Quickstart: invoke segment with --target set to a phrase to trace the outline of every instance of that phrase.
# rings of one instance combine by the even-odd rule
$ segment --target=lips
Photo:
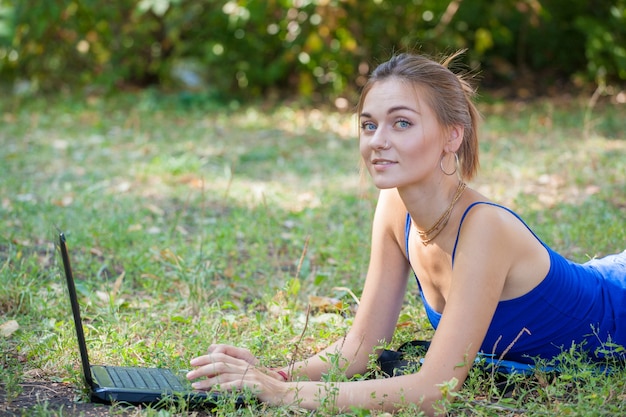
[[[391,165],[396,163],[396,161],[388,160],[389,159],[384,159],[376,158],[378,159],[374,159],[371,161],[372,165],[382,166]]]

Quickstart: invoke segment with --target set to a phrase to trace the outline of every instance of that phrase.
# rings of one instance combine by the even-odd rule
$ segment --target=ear
[[[446,152],[457,152],[460,147],[463,140],[464,134],[464,129],[462,125],[450,126],[448,133],[448,137],[444,148]]]

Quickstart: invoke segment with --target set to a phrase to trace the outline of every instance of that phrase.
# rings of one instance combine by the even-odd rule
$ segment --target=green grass
[[[57,227],[67,233],[93,363],[186,368],[188,360],[216,341],[248,346],[268,367],[316,352],[347,332],[355,304],[347,288],[359,295],[367,266],[369,234],[376,193],[360,172],[354,120],[350,115],[287,106],[263,111],[259,108],[186,107],[175,98],[143,93],[106,98],[41,98],[25,102],[1,101],[0,157],[0,325],[15,319],[21,328],[8,337],[0,336],[0,380],[10,402],[20,391],[21,383],[34,379],[69,382],[82,388],[68,300],[55,246]],[[626,165],[625,106],[605,104],[585,118],[586,101],[572,100],[566,103],[483,103],[480,108],[487,119],[482,132],[482,170],[472,186],[518,211],[547,243],[578,262],[626,248]],[[450,409],[451,415],[612,415],[624,413],[626,373],[604,376],[594,374],[572,353],[570,370],[558,377],[540,375],[518,381],[512,397],[504,397],[495,389],[493,376],[475,371]],[[432,335],[412,284],[394,343]],[[341,309],[314,310],[298,348],[311,295],[341,300]],[[299,415],[295,410],[260,406],[240,414]],[[57,415],[45,403],[30,411],[42,416]],[[167,410],[143,410],[142,415],[174,415]],[[235,413],[227,403],[217,414]],[[331,414],[331,404],[318,415]],[[399,415],[414,415],[416,410],[407,410]]]

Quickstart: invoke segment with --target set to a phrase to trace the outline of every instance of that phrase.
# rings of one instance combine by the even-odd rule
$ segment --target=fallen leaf
[[[326,312],[336,310],[341,310],[343,307],[343,303],[338,299],[329,297],[309,295],[309,303],[312,308],[320,310]]]
[[[122,272],[117,278],[114,284],[112,291],[111,296],[115,297],[119,292],[123,281],[125,276],[125,271],[122,271]]]
[[[4,336],[5,337],[10,337],[13,333],[19,329],[19,324],[14,320],[10,320],[0,325],[0,335]]]

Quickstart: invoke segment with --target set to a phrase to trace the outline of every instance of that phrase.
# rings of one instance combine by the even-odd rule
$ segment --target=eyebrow
[[[412,112],[419,115],[421,113],[420,112],[410,107],[404,106],[395,106],[390,108],[387,112],[388,115],[398,111],[405,110]],[[365,112],[364,112],[360,114],[360,117],[370,118],[372,114]]]

